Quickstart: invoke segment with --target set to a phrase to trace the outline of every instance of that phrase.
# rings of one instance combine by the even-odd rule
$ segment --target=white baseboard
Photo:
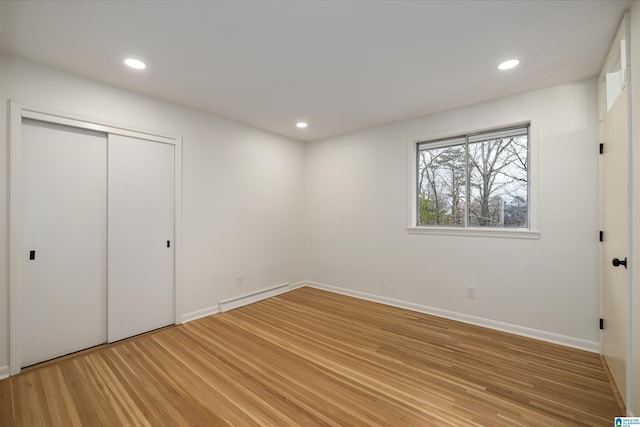
[[[250,304],[265,299],[275,296],[306,285],[306,282],[301,281],[290,284],[286,283],[270,288],[265,289],[249,294],[223,301],[214,306],[208,307],[188,313],[182,315],[180,319],[181,323],[185,323],[235,308]],[[221,310],[221,303],[224,307],[224,310]]]
[[[3,365],[5,366],[0,366],[0,380],[4,379],[9,377],[10,370],[8,365]]]
[[[244,295],[225,300],[221,300],[219,303],[219,312],[225,312],[231,310],[276,296],[287,292],[291,290],[291,286],[288,282],[283,284],[257,291]]]
[[[290,290],[292,290],[307,286],[312,286],[308,283],[312,283],[314,282],[303,281],[299,281],[301,282],[296,282],[291,284],[290,286]]]
[[[185,323],[193,321],[210,315],[219,313],[220,311],[219,307],[220,306],[216,305],[184,314],[181,317],[181,323]]]
[[[307,281],[297,287],[307,286],[362,299],[432,315],[510,333],[587,351],[599,354],[600,346],[598,342],[581,339],[545,331],[530,328],[497,321],[442,309],[403,301],[339,287],[311,281]]]

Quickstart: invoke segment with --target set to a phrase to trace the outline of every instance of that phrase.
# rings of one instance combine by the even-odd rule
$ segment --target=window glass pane
[[[464,207],[466,190],[465,157],[464,145],[459,145],[437,148],[426,149],[426,145],[421,145],[418,151],[417,201],[418,215],[418,225],[464,225]]]
[[[528,138],[526,134],[517,136],[501,137],[480,142],[469,143],[469,188],[468,225],[478,227],[528,227]]]

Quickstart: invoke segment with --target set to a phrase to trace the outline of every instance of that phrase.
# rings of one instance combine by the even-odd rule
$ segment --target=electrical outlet
[[[237,274],[236,281],[236,286],[242,286],[244,283],[244,278],[242,274],[238,275]]]
[[[469,286],[467,286],[466,289],[466,297],[469,298],[474,299],[475,297],[475,287]]]

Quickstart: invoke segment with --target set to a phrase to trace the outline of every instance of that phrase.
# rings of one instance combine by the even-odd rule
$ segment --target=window
[[[464,228],[513,228],[530,229],[529,148],[529,125],[520,126],[431,141],[417,142],[416,147],[416,212],[414,226],[442,226]]]

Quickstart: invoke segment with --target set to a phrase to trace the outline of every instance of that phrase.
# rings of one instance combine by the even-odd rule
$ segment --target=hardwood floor
[[[304,287],[263,302],[128,340],[41,366],[37,366],[0,382],[0,426],[178,426],[259,425],[282,426],[569,426],[609,426],[620,412],[599,355]]]

